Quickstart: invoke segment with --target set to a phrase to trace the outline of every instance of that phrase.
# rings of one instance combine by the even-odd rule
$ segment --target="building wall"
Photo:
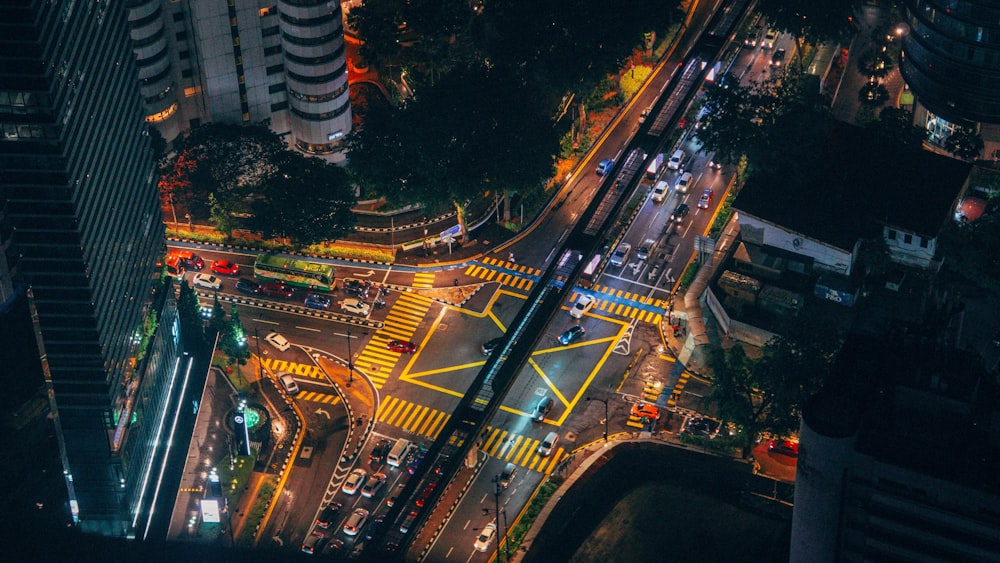
[[[6,134],[0,144],[7,230],[6,275],[27,287],[34,329],[60,444],[70,501],[75,515],[85,529],[113,535],[130,535],[134,501],[140,493],[128,484],[136,482],[120,457],[126,446],[133,449],[135,459],[148,455],[151,443],[113,441],[117,421],[128,412],[125,406],[145,386],[159,386],[162,374],[136,371],[137,333],[153,306],[154,266],[163,246],[163,226],[155,184],[156,176],[124,1],[54,2],[44,0],[0,4],[0,50],[6,61],[0,69],[0,121]],[[146,408],[161,407],[153,400]]]
[[[934,262],[937,239],[923,236],[897,228],[883,227],[883,237],[889,249],[891,260],[906,265],[922,268],[930,268]]]
[[[739,210],[738,218],[743,240],[753,243],[766,245],[813,258],[816,267],[849,277],[853,266],[853,256],[852,252],[844,250],[797,233],[789,231],[779,226]]]

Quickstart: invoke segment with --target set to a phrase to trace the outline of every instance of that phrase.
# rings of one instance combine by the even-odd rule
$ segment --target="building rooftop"
[[[933,238],[946,220],[952,216],[956,200],[963,189],[972,168],[971,164],[922,150],[889,150],[866,129],[838,122],[830,128],[827,142],[820,144],[813,163],[802,168],[807,174],[798,182],[789,182],[794,175],[756,173],[749,178],[734,203],[735,209],[846,250],[851,250],[858,239],[876,237],[884,224]]]

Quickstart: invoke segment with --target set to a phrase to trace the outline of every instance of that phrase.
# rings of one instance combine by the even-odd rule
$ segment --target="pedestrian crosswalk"
[[[435,273],[431,272],[418,272],[414,274],[413,287],[418,288],[434,288]]]
[[[540,440],[509,432],[498,428],[486,427],[486,433],[480,449],[492,457],[543,473],[548,474],[568,455],[564,448],[558,448],[551,456],[542,456],[537,453]],[[397,397],[387,396],[380,404],[375,416],[378,422],[395,426],[413,434],[435,440],[451,415],[447,412],[417,404]]]
[[[335,405],[339,403],[341,399],[339,396],[331,394],[316,392],[306,392],[296,395],[296,399],[304,400],[318,403]]]
[[[495,281],[507,286],[526,291],[530,291],[533,287],[536,279],[541,275],[541,271],[528,266],[504,261],[489,257],[483,257],[482,263],[495,267],[491,268],[474,264],[465,269],[464,274],[489,281]]]
[[[398,298],[385,318],[383,327],[378,329],[353,362],[356,367],[364,372],[376,388],[380,388],[384,385],[403,354],[387,349],[387,343],[393,340],[411,341],[414,334],[433,302],[431,299],[416,294],[403,292]]]
[[[322,373],[319,367],[314,364],[304,364],[264,357],[260,360],[263,367],[275,373],[283,372],[287,372],[297,376],[318,379],[322,379]]]

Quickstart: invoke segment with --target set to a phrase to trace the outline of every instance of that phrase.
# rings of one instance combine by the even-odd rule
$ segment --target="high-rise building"
[[[342,10],[339,3],[325,0],[276,0],[270,3],[253,0],[129,0],[129,23],[142,84],[147,122],[154,123],[168,142],[187,129],[211,122],[234,124],[265,122],[294,149],[332,161],[343,161],[340,144],[352,127]]]
[[[20,322],[35,335],[36,349],[15,351],[40,357],[41,374],[7,373],[6,377],[37,377],[46,387],[58,439],[72,516],[84,531],[127,537],[142,531],[153,495],[149,486],[155,482],[154,464],[162,455],[166,407],[180,377],[179,331],[172,294],[155,267],[164,245],[155,167],[123,0],[90,1],[8,0],[0,4],[0,179],[0,296],[4,301],[25,300],[31,318],[13,317],[2,322]]]

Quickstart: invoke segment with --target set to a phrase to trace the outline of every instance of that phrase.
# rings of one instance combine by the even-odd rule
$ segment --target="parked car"
[[[367,476],[366,470],[362,468],[354,468],[348,476],[342,486],[342,493],[349,495],[355,495]]]
[[[304,304],[309,308],[326,310],[329,309],[330,303],[330,299],[325,296],[313,293],[308,293],[304,300]]]
[[[393,340],[386,343],[386,348],[392,351],[400,353],[414,353],[418,347],[413,341]]]
[[[621,267],[627,262],[629,254],[631,250],[631,245],[626,242],[622,242],[613,253],[609,261],[612,266]]]
[[[341,304],[341,308],[344,312],[366,316],[370,314],[370,306],[357,298],[345,298]]]
[[[369,513],[366,509],[360,508],[356,508],[349,518],[348,518],[343,527],[343,531],[347,535],[353,536],[357,535],[367,520]]]
[[[482,347],[482,352],[484,356],[489,356],[503,341],[505,337],[501,336],[490,340],[483,343]]]
[[[494,523],[490,523],[483,528],[474,543],[474,547],[477,551],[486,552],[496,535],[497,529],[496,525]]]
[[[256,281],[245,278],[240,278],[236,284],[236,289],[243,293],[254,295],[261,293],[261,284],[257,283]]]
[[[289,395],[295,395],[299,392],[299,388],[292,374],[285,372],[281,372],[278,376],[278,380],[283,390]]]
[[[670,216],[668,221],[679,223],[683,221],[683,220],[689,212],[689,208],[687,204],[682,203],[678,205]]]
[[[532,420],[539,422],[543,421],[546,415],[551,411],[553,404],[552,398],[546,395],[540,398],[534,406],[531,416]]]
[[[603,159],[598,163],[596,170],[596,174],[603,177],[609,172],[610,172],[614,165],[614,159]]]
[[[342,504],[338,502],[331,502],[322,510],[316,520],[316,524],[318,527],[326,529],[330,526],[342,507]]]
[[[290,298],[294,296],[294,289],[281,282],[266,282],[261,287],[261,293],[269,297],[286,298]]]
[[[204,274],[198,273],[193,276],[193,282],[194,286],[217,291],[222,288],[222,280],[215,276],[208,274]]]
[[[597,299],[591,295],[581,294],[576,301],[570,310],[570,315],[573,317],[578,319],[582,317],[597,305]]]
[[[362,488],[361,493],[364,498],[372,498],[378,491],[385,482],[387,477],[384,473],[375,473],[370,475]]]
[[[656,406],[645,403],[637,403],[632,406],[630,413],[632,417],[647,418],[654,420],[658,420],[660,417],[660,409]]]
[[[558,337],[558,341],[563,345],[568,345],[582,337],[586,331],[581,325],[575,325],[564,332]]]
[[[681,174],[677,181],[675,186],[675,190],[679,193],[687,193],[692,185],[693,176],[690,172],[686,172]]]
[[[273,346],[280,351],[287,351],[290,347],[290,342],[283,336],[276,332],[270,332],[265,337],[265,341]]]
[[[227,260],[216,260],[212,262],[211,270],[212,272],[223,275],[237,275],[239,270],[238,264]]]
[[[685,156],[685,152],[680,149],[676,149],[672,154],[667,164],[668,169],[676,171],[679,170],[683,162]]]
[[[770,440],[768,447],[768,451],[792,457],[798,457],[799,443],[784,439],[777,439],[775,440]]]
[[[545,458],[551,454],[559,440],[559,434],[553,431],[548,433],[540,443],[537,449],[537,453]]]
[[[713,198],[714,192],[712,189],[705,189],[702,194],[700,198],[698,203],[698,207],[702,209],[708,209],[710,206]]]

